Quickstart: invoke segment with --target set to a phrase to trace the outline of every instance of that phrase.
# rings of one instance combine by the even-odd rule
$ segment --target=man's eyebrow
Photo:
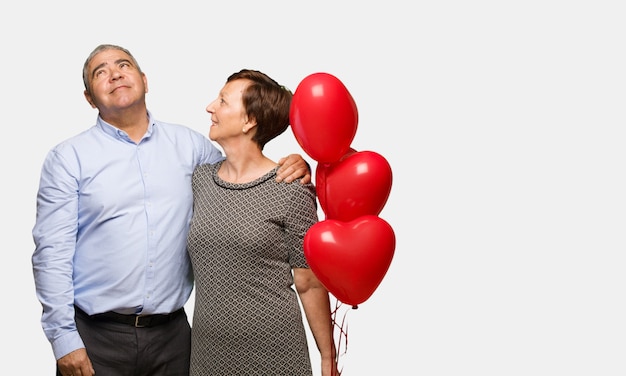
[[[92,70],[91,74],[92,78],[94,76],[96,71],[108,64],[105,61],[97,66]],[[115,64],[118,65],[121,63],[125,62],[132,66],[134,66],[130,60],[125,58],[123,58],[115,61]]]
[[[132,66],[134,66],[132,62],[128,59],[125,58],[119,59],[114,62],[118,65],[123,62],[126,62]]]

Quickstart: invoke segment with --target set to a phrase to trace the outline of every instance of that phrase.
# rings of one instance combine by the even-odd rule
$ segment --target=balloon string
[[[335,342],[335,351],[338,374],[337,376],[340,376],[343,371],[343,366],[341,363],[342,358],[347,354],[348,336],[347,314],[348,310],[344,310],[339,323],[338,320],[339,309],[342,307],[342,303],[337,299],[335,305],[335,309],[331,313],[331,317],[333,328],[333,339]]]

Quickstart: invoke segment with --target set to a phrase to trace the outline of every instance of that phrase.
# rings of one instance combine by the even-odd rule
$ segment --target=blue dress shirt
[[[192,212],[191,176],[195,167],[203,163],[215,163],[223,158],[222,153],[205,136],[186,127],[157,121],[148,113],[150,120],[147,132],[137,145],[125,132],[98,118],[95,126],[59,144],[50,151],[43,164],[37,199],[37,214],[32,236],[36,247],[32,257],[37,296],[43,307],[42,326],[57,359],[84,346],[74,323],[74,304],[89,314],[111,311],[127,314],[146,314],[169,313],[181,308],[188,301],[193,285],[193,276],[186,248],[188,228]]]

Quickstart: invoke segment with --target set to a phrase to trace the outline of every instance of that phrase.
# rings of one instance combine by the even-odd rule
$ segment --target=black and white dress
[[[194,200],[194,210],[188,237],[188,251],[192,262],[195,279],[195,304],[192,327],[191,375],[214,376],[270,376],[295,376],[312,374],[308,346],[301,309],[293,285],[292,268],[308,268],[303,251],[303,238],[309,228],[318,221],[314,186],[310,184],[275,182],[276,169],[250,183],[236,184],[223,181],[216,175],[221,163],[197,166],[192,181]]]

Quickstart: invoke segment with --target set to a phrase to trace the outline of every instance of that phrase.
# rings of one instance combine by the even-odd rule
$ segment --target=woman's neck
[[[261,153],[232,153],[225,150],[226,158],[220,167],[218,175],[222,180],[233,183],[246,183],[257,179],[270,171],[278,165],[275,162],[265,156]]]

